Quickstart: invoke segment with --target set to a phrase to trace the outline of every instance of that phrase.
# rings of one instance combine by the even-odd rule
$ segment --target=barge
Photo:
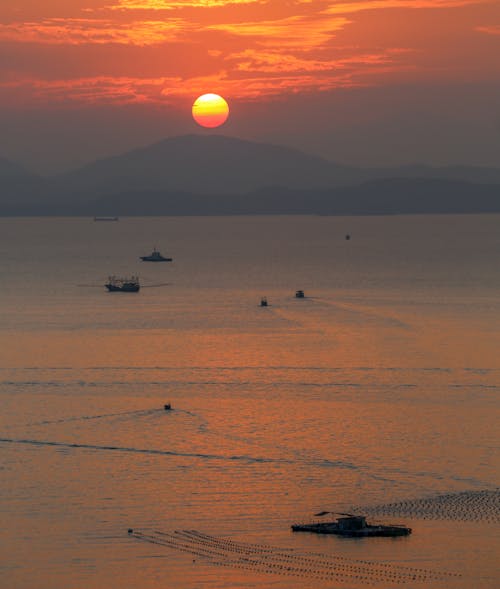
[[[297,532],[311,532],[319,534],[331,534],[350,537],[367,537],[378,536],[386,537],[405,536],[410,534],[412,530],[407,526],[400,524],[383,525],[379,524],[367,524],[365,516],[347,515],[339,518],[334,521],[322,522],[303,524],[295,524],[291,526],[292,531]]]

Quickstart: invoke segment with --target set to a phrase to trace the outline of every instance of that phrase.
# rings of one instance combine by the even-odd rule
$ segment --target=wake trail
[[[26,427],[64,423],[85,420],[95,420],[120,416],[131,416],[135,415],[140,416],[145,416],[157,413],[164,410],[158,409],[149,409],[147,410],[139,410],[93,415],[72,416],[53,420],[44,420],[36,422],[32,422],[25,424]]]
[[[182,457],[234,462],[239,461],[248,463],[287,464],[291,465],[300,463],[314,466],[346,469],[353,470],[359,470],[362,468],[349,462],[326,460],[295,460],[283,458],[262,457],[258,457],[246,455],[227,455],[204,453],[173,451],[167,450],[127,447],[111,445],[103,445],[80,443],[61,442],[57,441],[26,439],[0,438],[0,443],[58,447],[74,449],[85,449],[156,455],[163,456]]]

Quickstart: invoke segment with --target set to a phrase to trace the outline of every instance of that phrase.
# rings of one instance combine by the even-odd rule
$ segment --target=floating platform
[[[388,537],[405,536],[410,534],[412,530],[404,525],[377,525],[367,524],[365,516],[349,516],[339,518],[334,521],[303,524],[295,524],[290,527],[295,532],[311,532],[319,534],[328,534],[352,537]]]

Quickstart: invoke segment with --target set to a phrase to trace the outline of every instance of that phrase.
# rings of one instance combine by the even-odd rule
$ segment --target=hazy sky
[[[180,133],[214,133],[196,126],[191,117],[191,105],[198,94],[217,92],[227,99],[232,114],[219,133],[289,145],[345,163],[387,165],[413,162],[500,165],[500,0],[0,0],[0,154],[41,171],[57,171]]]

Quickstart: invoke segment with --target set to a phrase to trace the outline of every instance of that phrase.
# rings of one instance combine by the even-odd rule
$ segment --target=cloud
[[[229,77],[225,71],[213,76],[204,76],[180,82],[175,87],[168,85],[162,92],[162,96],[173,97],[181,96],[190,97],[205,92],[209,88],[222,95],[228,96],[242,100],[259,100],[265,97],[278,97],[284,94],[296,94],[306,92],[318,92],[339,88],[350,88],[363,86],[362,82],[354,82],[350,76],[342,73],[322,75],[315,74],[297,75],[290,74],[284,75],[263,75],[245,76],[243,85],[241,79]]]
[[[311,5],[322,11],[326,8],[327,12],[340,14],[355,13],[361,11],[394,8],[437,8],[463,6],[471,4],[480,4],[493,0],[364,0],[345,2],[322,0],[293,0],[286,3],[287,10],[292,11],[299,5]],[[192,8],[207,9],[235,5],[247,5],[256,4],[269,7],[276,3],[271,0],[118,0],[106,7],[115,10],[173,10],[181,8]]]
[[[251,50],[246,50],[240,53],[232,55],[228,58],[235,61],[235,70],[246,72],[285,73],[341,71],[350,71],[353,77],[363,68],[391,64],[401,50],[393,49],[384,52],[367,54],[363,53],[344,58],[330,59],[324,60],[297,56],[276,51],[270,52]]]
[[[113,10],[153,10],[157,11],[164,10],[173,10],[179,8],[206,8],[221,7],[229,5],[260,4],[267,4],[266,0],[118,0],[118,2],[108,7]]]
[[[467,79],[474,75],[494,75],[496,71],[488,35],[500,35],[500,25],[492,25],[495,2],[488,0],[287,0],[110,0],[76,0],[61,7],[58,2],[49,2],[51,12],[37,19],[34,13],[23,21],[18,12],[15,21],[0,8],[0,39],[7,57],[0,69],[0,77],[28,101],[56,100],[65,102],[160,102],[166,99],[180,99],[211,88],[229,92],[233,97],[246,98],[263,97],[289,93],[321,91],[341,87],[383,84],[389,81],[404,81],[439,77]],[[439,18],[438,9],[446,9]],[[38,4],[39,14],[45,14]]]
[[[123,76],[119,77],[103,76],[80,78],[68,80],[59,80],[25,79],[0,83],[0,87],[7,93],[19,95],[25,95],[27,91],[33,101],[43,103],[49,102],[70,103],[95,103],[104,104],[108,103],[123,104],[151,103],[161,98],[161,91],[165,85],[179,83],[179,78],[135,78]]]
[[[488,26],[480,26],[476,27],[476,31],[490,35],[500,35],[500,25],[490,25]]]
[[[418,9],[434,9],[454,7],[461,7],[470,5],[485,4],[493,0],[360,0],[356,2],[340,2],[330,3],[325,12],[329,14],[354,14],[358,12],[372,10],[403,9],[401,8]]]
[[[67,45],[94,44],[121,44],[142,46],[172,41],[179,37],[186,27],[185,22],[179,19],[156,21],[140,21],[124,24],[118,24],[108,20],[67,18],[53,18],[35,22],[0,24],[0,40],[27,43]]]
[[[334,37],[336,31],[343,29],[350,21],[342,17],[328,17],[321,15],[313,17],[301,16],[295,16],[274,20],[263,20],[251,22],[216,24],[207,26],[209,30],[225,32],[234,36],[251,38],[256,41],[259,45],[267,47],[295,47],[301,49],[314,48],[325,44]]]
[[[278,96],[284,92],[293,93],[329,90],[335,88],[346,88],[359,87],[365,85],[360,81],[355,81],[349,72],[329,73],[325,75],[318,74],[317,70],[303,74],[284,73],[278,69],[273,76],[270,72],[262,71],[250,76],[245,76],[244,82],[237,76],[229,75],[227,71],[221,71],[214,74],[184,79],[180,77],[164,77],[150,78],[101,76],[66,80],[47,80],[28,78],[0,83],[0,88],[5,95],[20,98],[29,94],[31,102],[42,104],[50,103],[69,104],[165,104],[170,100],[187,99],[211,91],[237,99],[251,100],[266,96]]]

